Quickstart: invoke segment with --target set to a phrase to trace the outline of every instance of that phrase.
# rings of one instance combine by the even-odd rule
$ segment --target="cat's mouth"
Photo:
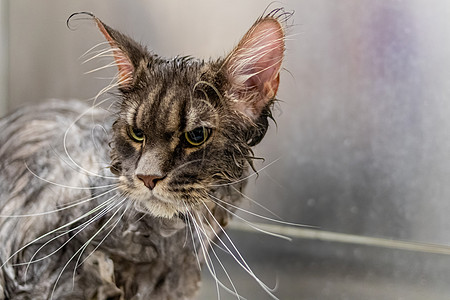
[[[135,202],[135,208],[141,212],[148,213],[156,217],[171,218],[187,212],[187,205],[180,199],[176,199],[167,189],[164,184],[160,184],[151,189],[146,186],[139,180],[134,179],[133,182],[129,182],[127,179],[123,178],[125,182],[124,189],[131,200]]]
[[[183,205],[178,204],[176,201],[159,196],[156,193],[148,191],[147,195],[135,194],[130,194],[131,198],[137,203],[136,208],[143,212],[149,213],[156,217],[172,218],[186,211],[183,207]]]

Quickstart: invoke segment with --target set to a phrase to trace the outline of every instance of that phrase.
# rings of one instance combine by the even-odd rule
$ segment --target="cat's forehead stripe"
[[[174,132],[178,130],[183,130],[180,127],[180,122],[183,113],[181,107],[184,100],[180,96],[177,92],[178,88],[179,87],[173,86],[169,88],[163,100],[162,99],[163,103],[160,107],[159,118],[165,126],[164,126],[166,130],[170,132]]]
[[[150,92],[145,100],[141,102],[138,108],[133,115],[133,111],[131,109],[127,116],[129,124],[133,124],[139,128],[157,131],[161,133],[166,132],[173,132],[183,129],[181,123],[184,118],[184,100],[177,92],[177,87],[169,87],[161,85]]]
[[[151,116],[151,112],[158,109],[157,108],[159,101],[155,101],[160,98],[160,95],[164,93],[165,89],[163,85],[158,85],[149,92],[147,98],[141,102],[135,114],[136,126],[141,127],[154,117]]]

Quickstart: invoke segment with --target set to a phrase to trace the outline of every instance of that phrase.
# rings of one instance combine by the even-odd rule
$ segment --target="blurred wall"
[[[8,103],[8,86],[9,70],[8,65],[9,35],[8,8],[8,4],[7,0],[0,0],[0,115],[2,115],[6,112]]]
[[[399,239],[409,239],[438,243],[450,243],[449,227],[450,195],[450,118],[449,49],[450,5],[445,0],[433,1],[433,5],[420,1],[293,0],[283,2],[286,10],[296,10],[289,29],[285,64],[275,116],[277,121],[255,153],[267,159],[260,167],[267,166],[249,186],[249,195],[286,220],[314,225],[326,230]],[[83,75],[101,64],[93,62],[82,64],[81,55],[91,47],[104,41],[91,22],[76,21],[72,24],[75,30],[69,30],[65,24],[67,17],[76,11],[91,11],[112,27],[130,35],[162,56],[189,55],[206,58],[227,54],[271,1],[112,1],[51,1],[13,0],[7,5],[9,21],[9,109],[51,98],[91,98],[110,81],[97,78],[111,76],[116,72]]]

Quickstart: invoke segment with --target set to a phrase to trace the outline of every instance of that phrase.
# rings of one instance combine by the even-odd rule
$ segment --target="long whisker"
[[[218,300],[220,297],[219,284],[222,285],[218,277],[217,276],[213,262],[208,252],[208,247],[202,237],[202,236],[206,236],[204,237],[209,240],[208,236],[205,232],[201,232],[201,229],[192,213],[188,211],[189,215],[190,215],[194,225],[194,228],[197,234],[203,255],[205,263],[211,275],[214,279],[216,283],[216,288]]]
[[[224,235],[229,242],[234,251],[233,253],[230,249],[217,234],[215,231],[213,231],[217,238],[228,251],[233,258],[243,269],[245,271],[265,290],[268,295],[274,299],[278,299],[273,293],[276,287],[274,288],[269,288],[252,270],[243,257],[240,252],[237,248],[232,240],[226,232],[208,209],[209,214],[213,217],[213,219]],[[203,205],[206,206],[205,202]]]
[[[63,157],[57,150],[52,147],[53,151],[57,157],[69,167],[76,172],[83,175],[89,176],[89,174],[87,174],[78,168],[77,168],[71,164],[66,160]],[[110,177],[106,176],[99,174],[98,173],[99,177],[102,177],[106,179],[113,179]],[[115,180],[119,180],[117,177]],[[97,123],[96,125],[98,125]],[[98,152],[100,152],[99,150]],[[105,164],[106,166],[106,163]]]
[[[105,208],[100,212],[85,222],[81,224],[54,237],[48,241],[44,243],[41,247],[38,248],[28,262],[14,264],[13,266],[27,265],[27,267],[24,274],[25,278],[30,265],[46,259],[54,254],[60,250],[66,245],[82,231],[90,225],[102,217],[106,214],[113,208],[118,205],[114,204],[109,205],[111,206]],[[34,257],[47,245],[53,241],[71,232],[76,230],[81,227],[83,227],[80,229],[59,247],[55,250],[49,254],[42,257],[38,259],[34,260]],[[109,203],[113,202],[114,197],[107,202]]]
[[[216,204],[219,204],[216,201],[220,202],[235,209],[243,212],[250,215],[266,220],[276,223],[292,226],[298,227],[313,228],[317,228],[316,226],[310,225],[301,224],[284,221],[264,216],[250,211],[240,207],[224,201],[217,197],[211,194],[209,194],[210,197],[214,199]],[[222,208],[226,209],[224,206],[220,205]],[[243,219],[241,218],[236,215],[238,218]]]
[[[234,217],[241,220],[245,223],[250,227],[265,234],[273,236],[279,238],[284,239],[288,241],[292,241],[293,240],[289,237],[274,233],[261,229],[256,226],[250,222],[236,214],[232,211],[219,203],[218,203],[213,200],[212,200],[216,205],[222,208],[232,215]],[[211,195],[210,195],[210,196],[214,197]]]
[[[97,174],[86,169],[82,167],[76,162],[74,160],[71,156],[68,149],[67,144],[67,142],[68,134],[73,127],[80,119],[91,111],[91,110],[100,105],[108,99],[106,99],[96,104],[94,103],[92,107],[88,109],[77,117],[69,126],[66,130],[64,134],[63,141],[64,150],[68,158],[74,165],[88,174],[97,177],[112,179],[117,179],[117,177],[109,177]],[[98,93],[100,94],[103,90],[102,91]]]
[[[171,171],[172,172],[174,172],[180,169],[185,167],[190,164],[204,161],[204,159],[196,159],[191,161],[190,161],[183,164],[179,166],[178,166]]]
[[[88,212],[77,218],[71,221],[70,222],[50,231],[36,238],[30,242],[29,242],[20,248],[16,251],[7,259],[5,261],[0,267],[1,270],[13,257],[14,257],[19,253],[34,243],[54,233],[79,221],[90,215],[105,206],[109,203],[109,201],[105,201],[99,205]]]
[[[24,263],[19,263],[12,265],[14,266],[27,265],[24,273],[24,281],[26,281],[27,276],[29,268],[30,268],[31,264],[44,260],[50,257],[62,249],[73,239],[81,232],[91,224],[98,220],[110,211],[114,207],[114,203],[108,207],[104,209],[98,214],[82,224],[70,230],[64,232],[60,234],[46,242],[40,247],[36,250],[28,262]],[[52,242],[57,239],[73,231],[81,227],[83,227],[80,229],[66,241],[54,251],[38,259],[33,259],[44,247]]]
[[[237,192],[246,199],[248,200],[252,203],[258,206],[264,210],[271,214],[275,217],[279,219],[281,219],[281,217],[276,214],[272,211],[263,205],[261,204],[257,201],[251,198],[242,192],[237,189],[236,187],[232,186],[230,187]]]
[[[229,293],[238,297],[240,297],[237,299],[245,299],[245,298],[241,296],[236,292],[236,293],[232,290],[227,287],[218,277],[214,271],[213,273],[213,262],[211,258],[208,253],[208,255],[209,261],[205,260],[208,269],[211,275],[216,282],[216,286],[218,285],[223,288],[223,289]],[[206,239],[210,242],[212,241],[210,237],[208,235],[205,229],[200,227],[200,226],[197,222],[193,216],[194,220],[194,226],[197,230],[197,234],[201,237],[202,235],[198,232],[200,231]],[[217,256],[216,257],[219,261],[220,265],[223,266]],[[213,230],[215,235],[216,234],[214,230]],[[209,265],[210,262],[212,266]],[[226,274],[226,272],[228,271],[224,270]],[[200,220],[197,221],[200,222]],[[216,255],[215,252],[214,255]]]
[[[94,103],[92,108],[93,108],[100,105],[108,100],[111,100],[108,98],[106,99],[97,104],[95,103],[98,98],[105,93],[119,86],[119,82],[117,82],[118,78],[118,74],[117,73],[110,82],[110,84],[108,85],[97,93],[97,94],[94,98]]]
[[[81,265],[97,250],[106,239],[117,226],[120,222],[127,211],[130,207],[130,203],[128,203],[123,212],[118,218],[114,224],[113,224],[111,229],[99,243],[85,259],[79,264],[77,264],[77,267]]]
[[[200,260],[195,242],[195,239],[194,234],[192,230],[192,226],[196,226],[191,223],[192,216],[189,209],[184,201],[183,203],[186,209],[186,211],[190,217],[190,219],[188,223],[190,234],[191,232],[191,235],[193,246],[194,251],[197,261],[199,269],[200,271],[201,269],[201,265]]]
[[[102,149],[104,148],[104,145],[98,145],[98,144],[94,136],[95,132],[94,132],[96,128],[100,128],[105,136],[108,136],[108,131],[103,125],[99,124],[95,124],[92,129],[91,132],[91,139],[97,152],[98,153],[102,153]],[[103,161],[104,164],[109,166],[110,165],[110,161],[109,158],[105,157],[102,157]],[[99,158],[100,160],[100,157]]]
[[[69,209],[71,208],[82,204],[99,198],[118,189],[120,187],[116,187],[93,197],[86,197],[79,200],[73,201],[72,204],[50,211],[43,212],[30,214],[14,215],[0,215],[0,218],[16,218],[29,217],[40,216],[58,212]]]
[[[84,244],[80,249],[78,249],[66,263],[63,267],[58,276],[53,287],[50,299],[52,300],[55,291],[58,283],[62,275],[69,264],[78,254],[80,252],[84,251],[84,250],[89,244],[103,229],[112,219],[115,216],[122,206],[118,209],[114,212],[114,213],[92,237],[86,242]],[[127,198],[123,198],[116,206],[122,204],[126,199]]]
[[[98,244],[83,260],[83,261],[79,262],[85,249],[87,248],[87,244],[84,250],[80,253],[74,268],[73,275],[73,284],[75,284],[75,275],[77,268],[83,264],[101,245],[116,227],[119,223],[126,212],[129,208],[130,204],[130,201],[127,206],[125,208],[123,212],[117,219],[108,232],[102,239]],[[99,232],[109,223],[109,219],[108,222],[106,222],[103,227],[99,229]],[[124,204],[117,210],[118,211],[122,208]],[[116,213],[114,213],[112,217],[110,219],[114,217]]]
[[[246,299],[244,298],[238,294],[237,290],[228,272],[216,253],[213,247],[210,247],[211,251],[214,255],[219,263],[225,274],[232,287],[233,291],[232,291],[228,289],[227,291],[236,296],[238,300],[241,299]],[[204,219],[205,221],[217,238],[217,235],[213,227],[205,216],[202,213],[203,217],[203,221]],[[211,211],[205,205],[206,210],[209,212]],[[204,231],[206,231],[205,228]]]
[[[280,157],[279,157],[256,172],[253,172],[249,175],[245,177],[239,179],[235,181],[227,183],[211,185],[209,186],[214,187],[227,186],[239,183],[244,181],[258,174],[258,172],[259,172],[269,167],[273,164],[277,162],[282,158]]]
[[[30,169],[26,162],[24,162],[25,166],[30,173],[37,178],[45,182],[59,187],[72,189],[81,190],[101,189],[106,188],[117,186],[117,184],[113,184],[102,186],[82,187],[78,187],[65,185],[50,181],[38,175]],[[118,180],[117,179],[116,176],[114,179]]]

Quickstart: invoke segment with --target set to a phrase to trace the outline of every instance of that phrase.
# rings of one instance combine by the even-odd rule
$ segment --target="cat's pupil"
[[[135,136],[139,138],[143,138],[144,136],[143,132],[141,130],[137,129],[133,129],[133,132]]]
[[[129,126],[128,131],[128,133],[131,139],[132,139],[135,141],[140,143],[143,142],[145,136],[144,135],[143,131],[139,129],[135,128],[131,126]]]
[[[187,132],[186,132],[185,136],[187,141],[192,145],[194,146],[198,146],[204,142],[205,142],[208,137],[208,130],[204,127],[198,127],[191,131]]]

